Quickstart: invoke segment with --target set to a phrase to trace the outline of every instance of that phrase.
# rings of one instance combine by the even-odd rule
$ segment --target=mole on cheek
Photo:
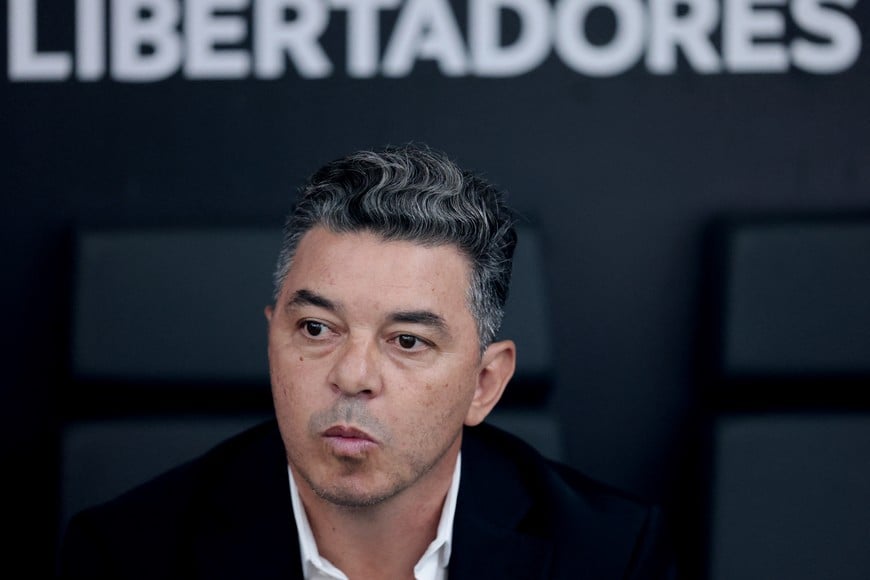
[[[299,359],[300,362],[304,362],[304,357],[302,356],[300,356]]]

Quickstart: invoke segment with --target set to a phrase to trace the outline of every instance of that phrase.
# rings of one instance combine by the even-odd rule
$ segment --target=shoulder
[[[65,534],[59,565],[63,577],[154,577],[162,575],[168,570],[178,570],[179,563],[192,540],[209,521],[213,521],[226,509],[224,497],[256,497],[262,489],[286,486],[286,465],[282,459],[283,453],[275,422],[268,422],[253,428],[220,444],[202,456],[169,471],[108,502],[85,510],[72,519]]]
[[[81,513],[105,517],[124,516],[138,511],[146,520],[164,517],[173,512],[182,512],[190,503],[204,498],[203,493],[235,479],[240,471],[246,471],[257,466],[268,456],[281,458],[280,436],[274,421],[268,421],[223,441],[201,456],[178,466],[132,489],[112,500]]]
[[[580,496],[605,509],[611,506],[616,509],[622,507],[627,510],[645,510],[648,506],[643,500],[624,491],[595,479],[565,464],[545,458],[535,449],[519,438],[494,426],[484,424],[464,431],[463,454],[479,466],[484,464],[488,470],[504,475],[511,475],[528,491],[552,491],[569,496]]]
[[[466,509],[501,526],[511,527],[519,534],[545,543],[552,551],[553,577],[569,577],[582,571],[597,570],[596,578],[661,578],[658,570],[663,564],[663,524],[659,508],[623,491],[599,481],[563,464],[548,460],[523,441],[492,426],[482,425],[465,431],[463,442],[463,481]]]

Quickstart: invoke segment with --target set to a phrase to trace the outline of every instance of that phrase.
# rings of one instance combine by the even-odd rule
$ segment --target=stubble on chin
[[[340,425],[360,429],[376,440],[380,448],[389,447],[393,439],[388,428],[369,412],[365,401],[359,398],[345,397],[339,399],[328,409],[313,413],[309,419],[307,427],[307,435],[314,441],[323,446],[315,452],[316,457],[294,457],[288,451],[288,460],[294,471],[320,499],[339,507],[353,509],[367,508],[378,505],[400,492],[403,488],[397,480],[380,486],[381,490],[368,490],[354,484],[353,477],[362,480],[366,478],[365,471],[373,469],[372,459],[368,454],[357,456],[337,455],[331,452],[323,440],[323,432],[333,426]],[[313,465],[311,473],[307,468],[314,459],[330,464],[329,468],[337,470],[337,475],[324,482],[325,476],[317,477],[312,473],[319,466]],[[387,476],[394,477],[395,473]]]

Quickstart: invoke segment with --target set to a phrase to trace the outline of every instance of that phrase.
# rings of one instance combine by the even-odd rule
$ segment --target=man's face
[[[357,506],[372,505],[392,497],[449,464],[450,471],[460,444],[462,425],[479,423],[495,402],[487,399],[489,349],[481,358],[476,324],[467,306],[470,264],[454,246],[426,247],[403,241],[386,241],[368,232],[336,234],[318,226],[302,238],[274,309],[266,309],[269,320],[269,356],[274,404],[289,464],[321,497],[339,505]],[[512,344],[509,351],[511,373],[513,368]]]

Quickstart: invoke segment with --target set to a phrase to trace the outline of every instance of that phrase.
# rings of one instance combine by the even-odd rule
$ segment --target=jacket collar
[[[277,424],[271,422],[258,428],[248,451],[236,454],[230,460],[219,466],[208,477],[214,477],[213,485],[201,505],[206,512],[197,520],[206,522],[195,536],[193,572],[189,578],[202,578],[303,579],[298,541],[291,507],[286,457]]]
[[[449,567],[450,580],[460,580],[485,577],[534,579],[548,577],[553,549],[550,541],[527,532],[524,525],[532,511],[534,499],[522,483],[523,479],[516,471],[517,467],[504,456],[491,453],[485,442],[478,437],[478,433],[489,428],[483,426],[465,430],[463,438],[463,467],[453,534],[454,547]]]

